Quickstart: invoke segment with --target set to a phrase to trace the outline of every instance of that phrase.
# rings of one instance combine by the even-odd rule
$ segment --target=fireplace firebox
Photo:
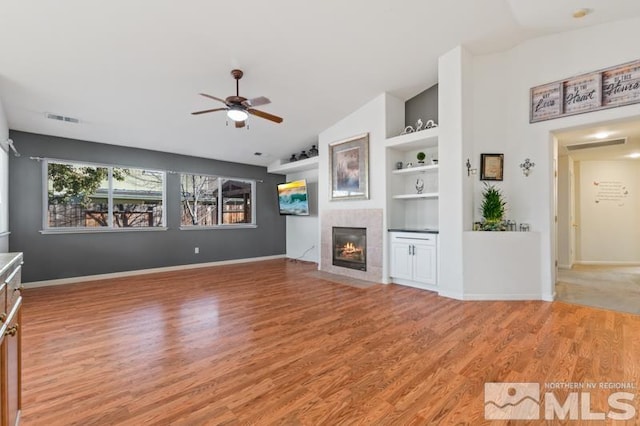
[[[333,265],[349,268],[362,271],[366,271],[366,228],[342,227],[333,227],[332,237],[333,243]]]

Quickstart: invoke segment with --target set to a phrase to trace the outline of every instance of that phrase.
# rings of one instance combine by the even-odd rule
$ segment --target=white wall
[[[580,177],[578,189],[580,193],[580,202],[578,212],[578,218],[580,238],[580,263],[640,263],[640,197],[638,193],[640,189],[640,162],[632,160],[622,160],[620,161],[580,161]]]
[[[286,216],[286,255],[288,258],[304,260],[319,263],[319,246],[320,248],[319,233],[318,196],[318,170],[316,169],[286,175],[286,181],[306,179],[307,183],[309,202],[310,216]]]
[[[2,145],[2,149],[0,149],[0,253],[8,251],[8,211],[8,168],[9,154],[3,149],[8,147],[5,143],[9,136],[9,133],[7,121],[1,101],[0,102],[0,144]]]
[[[463,242],[463,230],[471,230],[473,205],[471,197],[471,180],[467,175],[465,164],[467,158],[473,158],[472,131],[471,127],[472,119],[471,109],[473,104],[472,83],[472,57],[465,49],[458,47],[439,58],[439,97],[438,106],[440,123],[439,148],[439,266],[439,294],[462,299],[464,291],[463,261],[466,254]]]
[[[377,97],[337,123],[319,134],[319,181],[328,183],[319,186],[319,211],[334,209],[349,209],[384,208],[386,203],[385,174],[381,172],[385,166],[385,153],[384,144],[386,137],[386,115],[385,110],[387,94],[382,94]],[[369,200],[350,200],[330,201],[329,186],[330,179],[328,167],[329,161],[329,144],[360,135],[369,132]]]
[[[340,121],[319,134],[319,167],[318,178],[319,182],[318,199],[319,211],[323,212],[331,210],[354,209],[383,209],[383,224],[387,224],[386,170],[385,141],[387,137],[399,134],[402,129],[404,118],[404,102],[384,92]],[[359,135],[369,133],[369,200],[352,200],[330,201],[329,186],[330,179],[328,167],[329,161],[329,144]],[[382,255],[383,259],[382,278],[383,283],[388,281],[388,234],[384,228],[383,233]],[[321,245],[332,242],[321,241]],[[321,258],[319,268],[323,269]],[[322,222],[322,214],[319,221]]]
[[[554,208],[553,147],[551,131],[582,126],[640,115],[640,105],[627,106],[536,123],[529,124],[529,91],[531,87],[638,59],[637,41],[640,36],[640,19],[636,18],[543,37],[525,42],[508,51],[499,54],[474,57],[473,65],[475,94],[473,139],[477,166],[480,153],[501,150],[505,155],[505,180],[503,186],[509,205],[509,216],[519,222],[529,222],[533,231],[541,232],[540,261],[541,280],[543,299],[553,298],[555,278]],[[530,176],[525,178],[518,166],[526,157],[537,163]],[[476,180],[476,198],[481,190],[480,182]],[[440,86],[440,97],[450,96]]]

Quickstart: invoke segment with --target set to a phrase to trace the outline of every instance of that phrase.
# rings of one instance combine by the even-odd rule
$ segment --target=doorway
[[[556,248],[558,269],[556,280],[556,300],[620,311],[640,314],[640,223],[637,219],[640,215],[640,118],[628,121],[600,124],[590,127],[554,132],[557,143],[557,160],[556,201],[557,215]]]

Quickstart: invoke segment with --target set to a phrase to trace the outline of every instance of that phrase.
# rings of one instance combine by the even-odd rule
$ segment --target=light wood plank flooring
[[[531,302],[464,302],[441,298],[433,293],[395,285],[354,288],[314,276],[315,265],[275,259],[271,261],[25,290],[23,320],[23,425],[86,425],[331,424],[501,424],[484,420],[484,382],[640,382],[640,320],[638,316],[561,303]],[[592,410],[606,410],[606,395],[592,395]]]

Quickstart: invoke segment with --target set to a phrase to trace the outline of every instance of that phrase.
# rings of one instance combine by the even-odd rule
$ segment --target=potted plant
[[[483,198],[480,209],[484,220],[482,229],[488,231],[498,231],[503,230],[503,220],[505,212],[506,201],[504,199],[500,189],[496,188],[495,185],[490,185],[485,182],[485,187],[482,193]]]
[[[417,155],[418,163],[420,164],[424,164],[424,159],[425,161],[426,156],[424,152],[418,152]]]

